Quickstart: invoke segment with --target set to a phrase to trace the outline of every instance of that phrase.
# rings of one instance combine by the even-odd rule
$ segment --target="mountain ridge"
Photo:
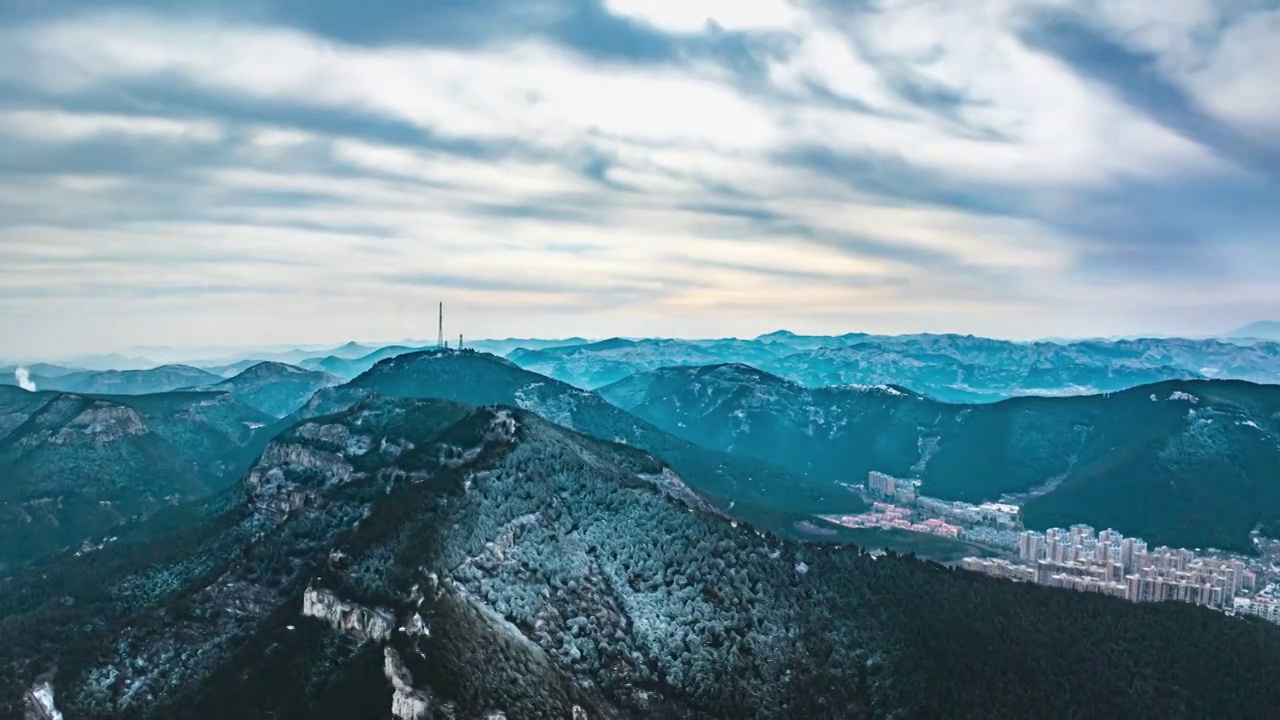
[[[0,565],[23,563],[99,535],[137,515],[151,513],[170,503],[206,497],[234,482],[259,449],[255,427],[265,427],[272,418],[243,405],[226,393],[165,393],[153,395],[114,396],[51,392],[21,394],[0,392],[0,473],[6,480],[0,488]]]
[[[840,508],[854,513],[866,506],[859,499],[840,489],[804,481],[768,463],[699,447],[658,428],[614,406],[592,393],[523,369],[507,359],[475,351],[429,350],[385,359],[352,382],[320,392],[290,420],[302,420],[340,410],[366,396],[374,394],[388,397],[437,398],[474,405],[505,405],[535,412],[553,423],[611,442],[622,442],[644,450],[669,463],[698,490],[710,496],[720,508],[779,532],[786,532],[791,523],[818,508]],[[776,488],[786,488],[787,492],[779,498]]]
[[[653,339],[618,341],[536,351],[513,351],[508,357],[524,367],[586,389],[597,389],[635,374],[675,365],[703,366],[737,361],[809,386],[895,384],[947,402],[990,402],[1013,396],[1086,394],[1115,391],[1169,379],[1221,378],[1280,383],[1280,345],[1273,343],[1240,344],[1213,340],[1151,339],[1100,341],[1018,343],[963,335],[876,336],[854,333],[841,336],[804,336],[779,332],[753,339],[689,340]]]
[[[341,384],[344,380],[332,375],[274,361],[265,361],[250,366],[231,378],[207,386],[203,389],[229,392],[247,405],[276,418],[282,418],[298,410],[318,391]]]

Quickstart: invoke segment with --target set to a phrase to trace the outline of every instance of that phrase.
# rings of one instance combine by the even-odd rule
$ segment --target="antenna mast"
[[[443,302],[439,302],[439,320],[438,331],[437,348],[440,349],[444,347],[443,324]]]

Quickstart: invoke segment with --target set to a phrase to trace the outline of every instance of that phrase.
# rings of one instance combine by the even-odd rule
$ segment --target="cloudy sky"
[[[447,302],[449,330],[474,336],[750,335],[785,327],[799,331],[950,331],[1011,337],[1152,333],[1211,333],[1280,314],[1280,3],[1273,0],[965,0],[403,0],[90,1],[2,0],[0,4],[0,355],[27,357],[143,345],[219,345],[434,337],[435,301]]]

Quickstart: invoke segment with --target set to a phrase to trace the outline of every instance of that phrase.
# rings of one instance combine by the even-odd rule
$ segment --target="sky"
[[[0,0],[0,356],[32,358],[142,346],[248,345],[435,337],[436,302],[446,302],[446,332],[474,337],[749,336],[783,328],[801,332],[957,332],[1011,338],[1140,334],[1212,334],[1280,313],[1280,0],[1078,0],[364,0],[97,1]]]

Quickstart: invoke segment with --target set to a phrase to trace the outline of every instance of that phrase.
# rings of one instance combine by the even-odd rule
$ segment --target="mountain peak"
[[[1280,341],[1280,321],[1260,321],[1251,323],[1228,334],[1226,337],[1233,338],[1256,338],[1276,341]]]
[[[614,337],[578,347],[592,351],[608,350],[632,347],[636,345],[638,341],[619,337]]]
[[[309,370],[281,362],[269,361],[255,364],[233,377],[213,385],[210,389],[225,390],[247,405],[277,418],[287,416],[302,407],[318,391],[340,384],[342,379],[324,372]]]
[[[459,358],[464,355],[469,356],[479,356],[488,354],[469,352],[465,353],[450,349],[428,348],[429,349],[412,350],[379,360],[364,375],[377,371],[384,372],[392,368],[400,369],[417,366],[429,362]]]
[[[247,368],[234,378],[257,379],[267,379],[284,377],[291,375],[306,374],[310,372],[302,368],[285,363],[274,361],[265,361]]]

